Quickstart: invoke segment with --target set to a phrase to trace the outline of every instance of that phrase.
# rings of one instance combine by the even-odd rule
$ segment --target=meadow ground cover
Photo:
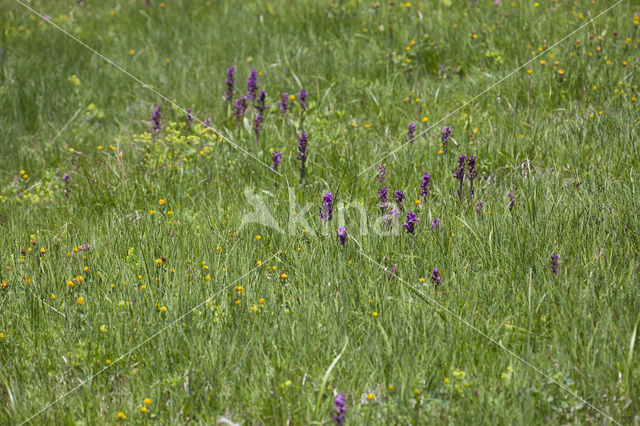
[[[2,1],[0,19],[0,423],[90,424],[255,423],[269,424],[582,423],[640,423],[640,369],[635,335],[640,321],[639,270],[638,80],[640,4],[636,1],[310,1],[117,0],[107,1]]]

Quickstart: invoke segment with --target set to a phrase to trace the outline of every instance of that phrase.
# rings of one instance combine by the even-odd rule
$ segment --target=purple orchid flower
[[[319,210],[319,216],[325,223],[332,220],[333,206],[333,200],[334,194],[329,192],[325,192],[323,196],[322,203]]]
[[[252,69],[249,77],[247,83],[247,89],[248,91],[247,98],[251,100],[255,100],[258,88],[257,79],[258,79],[258,75],[255,69]]]
[[[348,235],[347,234],[348,228],[344,227],[338,227],[337,230],[337,236],[339,239],[340,244],[344,246]]]
[[[419,220],[414,213],[410,212],[408,212],[406,216],[406,221],[403,227],[406,231],[408,234],[412,234],[413,236],[415,229],[415,224],[420,221]]]
[[[302,111],[303,112],[305,112],[307,108],[307,104],[306,102],[308,94],[306,90],[303,88],[300,93],[299,96],[299,100]]]
[[[425,173],[422,178],[422,180],[420,186],[421,191],[420,194],[421,197],[426,198],[428,194],[429,190],[430,182],[431,177],[429,173]]]
[[[227,77],[225,81],[227,88],[226,93],[225,91],[224,97],[226,101],[230,101],[233,99],[235,79],[234,80],[235,72],[235,68],[231,65],[227,70],[227,74],[226,72]]]
[[[413,144],[414,139],[415,137],[414,136],[417,126],[415,122],[411,122],[408,126],[408,142],[412,144]]]

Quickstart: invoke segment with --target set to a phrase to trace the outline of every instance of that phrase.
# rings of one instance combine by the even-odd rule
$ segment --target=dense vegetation
[[[640,369],[635,344],[640,312],[638,98],[639,6],[636,1],[414,1],[410,3],[345,0],[252,1],[140,0],[85,1],[5,0],[0,19],[0,423],[202,423],[323,424],[347,422],[352,424],[497,423],[638,423],[640,419]],[[383,186],[390,202],[381,204]],[[406,197],[399,206],[396,189]]]

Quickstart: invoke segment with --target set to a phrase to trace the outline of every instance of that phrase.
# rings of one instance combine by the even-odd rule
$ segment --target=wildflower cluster
[[[473,182],[477,175],[476,162],[476,156],[472,155],[468,156],[460,154],[458,160],[458,164],[453,174],[454,178],[459,179],[459,186],[457,194],[460,201],[462,198],[463,188],[463,184],[465,177],[469,180],[470,184],[470,199],[473,199],[474,193],[474,189]],[[467,169],[467,173],[465,175],[465,165]]]

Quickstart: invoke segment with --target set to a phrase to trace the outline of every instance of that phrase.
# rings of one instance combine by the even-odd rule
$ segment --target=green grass
[[[298,1],[244,2],[177,0],[145,7],[143,1],[75,2],[31,1],[30,6],[88,45],[202,120],[209,117],[224,141],[196,123],[190,132],[183,113],[14,1],[7,0],[0,14],[0,334],[0,424],[27,421],[49,424],[117,424],[120,411],[134,424],[215,423],[222,417],[247,424],[330,424],[335,394],[346,393],[348,424],[486,423],[490,424],[611,423],[601,412],[623,424],[640,423],[640,367],[634,338],[640,317],[638,188],[638,59],[640,35],[638,3],[626,0],[592,23],[588,21],[614,3],[602,1],[550,2],[428,2]],[[270,104],[258,143],[252,133],[253,109],[240,125],[232,118],[232,105],[222,100],[226,68],[235,65],[237,89],[243,93],[250,70],[255,67]],[[396,224],[389,235],[381,235],[375,167],[382,158],[388,169],[385,186],[406,192],[406,208],[421,218],[413,239]],[[459,154],[478,155],[475,201],[456,199],[457,182],[452,175]],[[242,224],[244,216],[256,210],[244,192],[257,194],[283,232],[257,223]],[[277,109],[283,91],[297,95],[303,86],[309,93],[309,108],[303,119],[296,100],[286,118]],[[317,211],[324,191],[335,193],[335,216],[326,233]],[[298,134],[309,132],[309,157],[304,185],[299,185]],[[150,136],[149,114],[160,102],[163,128],[156,142]],[[440,127],[451,124],[455,141],[441,154]],[[420,178],[431,173],[431,194],[417,206]],[[441,122],[447,115],[522,65],[519,71]],[[269,165],[274,148],[284,153],[277,175],[255,159]],[[423,134],[407,147],[407,125],[413,120]],[[343,248],[334,234],[343,221],[351,237]],[[560,259],[559,274],[552,274],[549,257],[556,251]],[[438,267],[443,279],[440,288],[431,283],[431,270]],[[553,48],[546,49],[585,23],[586,27]],[[481,218],[474,212],[477,199],[486,203]],[[438,233],[428,229],[435,216],[442,221]],[[513,211],[508,210],[508,191],[516,195]],[[82,243],[90,243],[92,250],[73,252]],[[393,264],[398,265],[397,277],[387,278]],[[152,399],[146,413],[140,412],[145,398]],[[70,174],[67,190],[61,176]]]

